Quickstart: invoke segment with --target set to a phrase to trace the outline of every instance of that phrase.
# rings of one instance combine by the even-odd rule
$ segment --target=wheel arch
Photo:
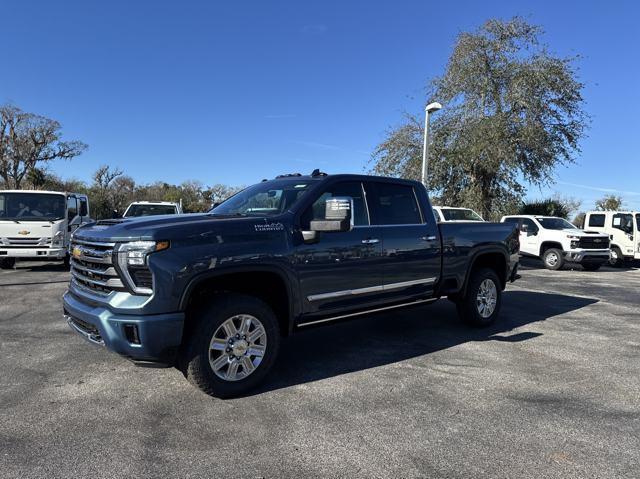
[[[210,295],[218,293],[233,292],[255,296],[269,305],[274,312],[279,322],[282,335],[287,337],[293,330],[293,319],[296,315],[295,306],[296,302],[288,274],[280,267],[272,265],[248,265],[244,266],[225,268],[219,271],[211,271],[203,273],[191,279],[182,295],[180,302],[180,309],[187,312],[202,303]]]
[[[559,242],[555,241],[545,241],[541,243],[539,255],[541,259],[547,250],[552,248],[556,248],[562,251],[564,251],[563,245]]]
[[[469,262],[469,266],[466,273],[463,286],[461,289],[462,296],[466,294],[468,285],[473,272],[482,268],[489,268],[495,271],[501,283],[501,289],[504,290],[506,286],[508,274],[509,256],[505,248],[493,247],[489,248],[484,248],[474,253]]]

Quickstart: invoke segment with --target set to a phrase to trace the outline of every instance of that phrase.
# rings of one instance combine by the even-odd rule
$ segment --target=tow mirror
[[[310,231],[302,231],[303,240],[307,243],[312,243],[318,241],[319,237],[318,233],[323,232],[327,233],[332,232],[343,232],[350,231],[353,227],[353,218],[352,214],[353,208],[353,199],[350,197],[335,197],[325,201],[325,219],[315,219],[310,221]]]
[[[528,231],[528,225],[525,224],[521,224],[519,230],[520,228],[520,232],[525,233],[529,232]]]
[[[353,201],[351,197],[336,197],[325,200],[325,219],[315,219],[310,222],[311,231],[324,232],[343,232],[350,231],[353,226],[352,215],[353,205]]]
[[[84,201],[80,201],[80,205],[79,214],[81,217],[87,216],[88,214],[87,207],[87,203]]]
[[[118,219],[122,218],[122,216],[117,210],[113,210],[112,213],[112,219]]]

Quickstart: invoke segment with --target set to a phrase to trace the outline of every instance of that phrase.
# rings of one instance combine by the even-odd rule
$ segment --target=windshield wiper
[[[249,216],[245,213],[208,213],[208,216],[230,217],[246,217]]]

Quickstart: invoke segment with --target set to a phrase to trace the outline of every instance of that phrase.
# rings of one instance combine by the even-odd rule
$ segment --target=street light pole
[[[428,154],[429,140],[428,136],[429,132],[429,115],[441,109],[442,105],[440,103],[435,102],[428,104],[425,108],[425,122],[424,139],[423,148],[422,171],[422,182],[426,189],[427,187],[428,159]]]

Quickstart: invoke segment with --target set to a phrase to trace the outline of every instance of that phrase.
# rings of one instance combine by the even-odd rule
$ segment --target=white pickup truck
[[[32,259],[63,260],[68,264],[69,259],[68,247],[71,234],[81,225],[92,221],[89,216],[89,204],[87,196],[83,194],[49,191],[3,190],[0,194],[0,268],[12,268],[17,258]]]
[[[442,206],[433,206],[433,212],[437,222],[454,222],[477,221],[484,221],[484,219],[477,213],[473,210],[469,208]]]
[[[559,270],[567,262],[581,264],[585,270],[596,271],[610,259],[609,236],[593,232],[580,230],[563,218],[546,216],[526,215],[516,215],[512,216],[504,216],[500,221],[517,224],[520,231],[520,254],[541,258],[546,268],[552,270]]]
[[[150,216],[159,215],[184,214],[183,213],[180,203],[159,201],[137,201],[131,203],[124,212],[123,217],[127,218],[130,217]]]
[[[611,242],[611,257],[610,264],[613,266],[620,266],[626,261],[631,261],[635,259],[640,259],[640,212],[634,211],[591,211],[586,214],[585,221],[585,227],[591,230],[609,235]]]

